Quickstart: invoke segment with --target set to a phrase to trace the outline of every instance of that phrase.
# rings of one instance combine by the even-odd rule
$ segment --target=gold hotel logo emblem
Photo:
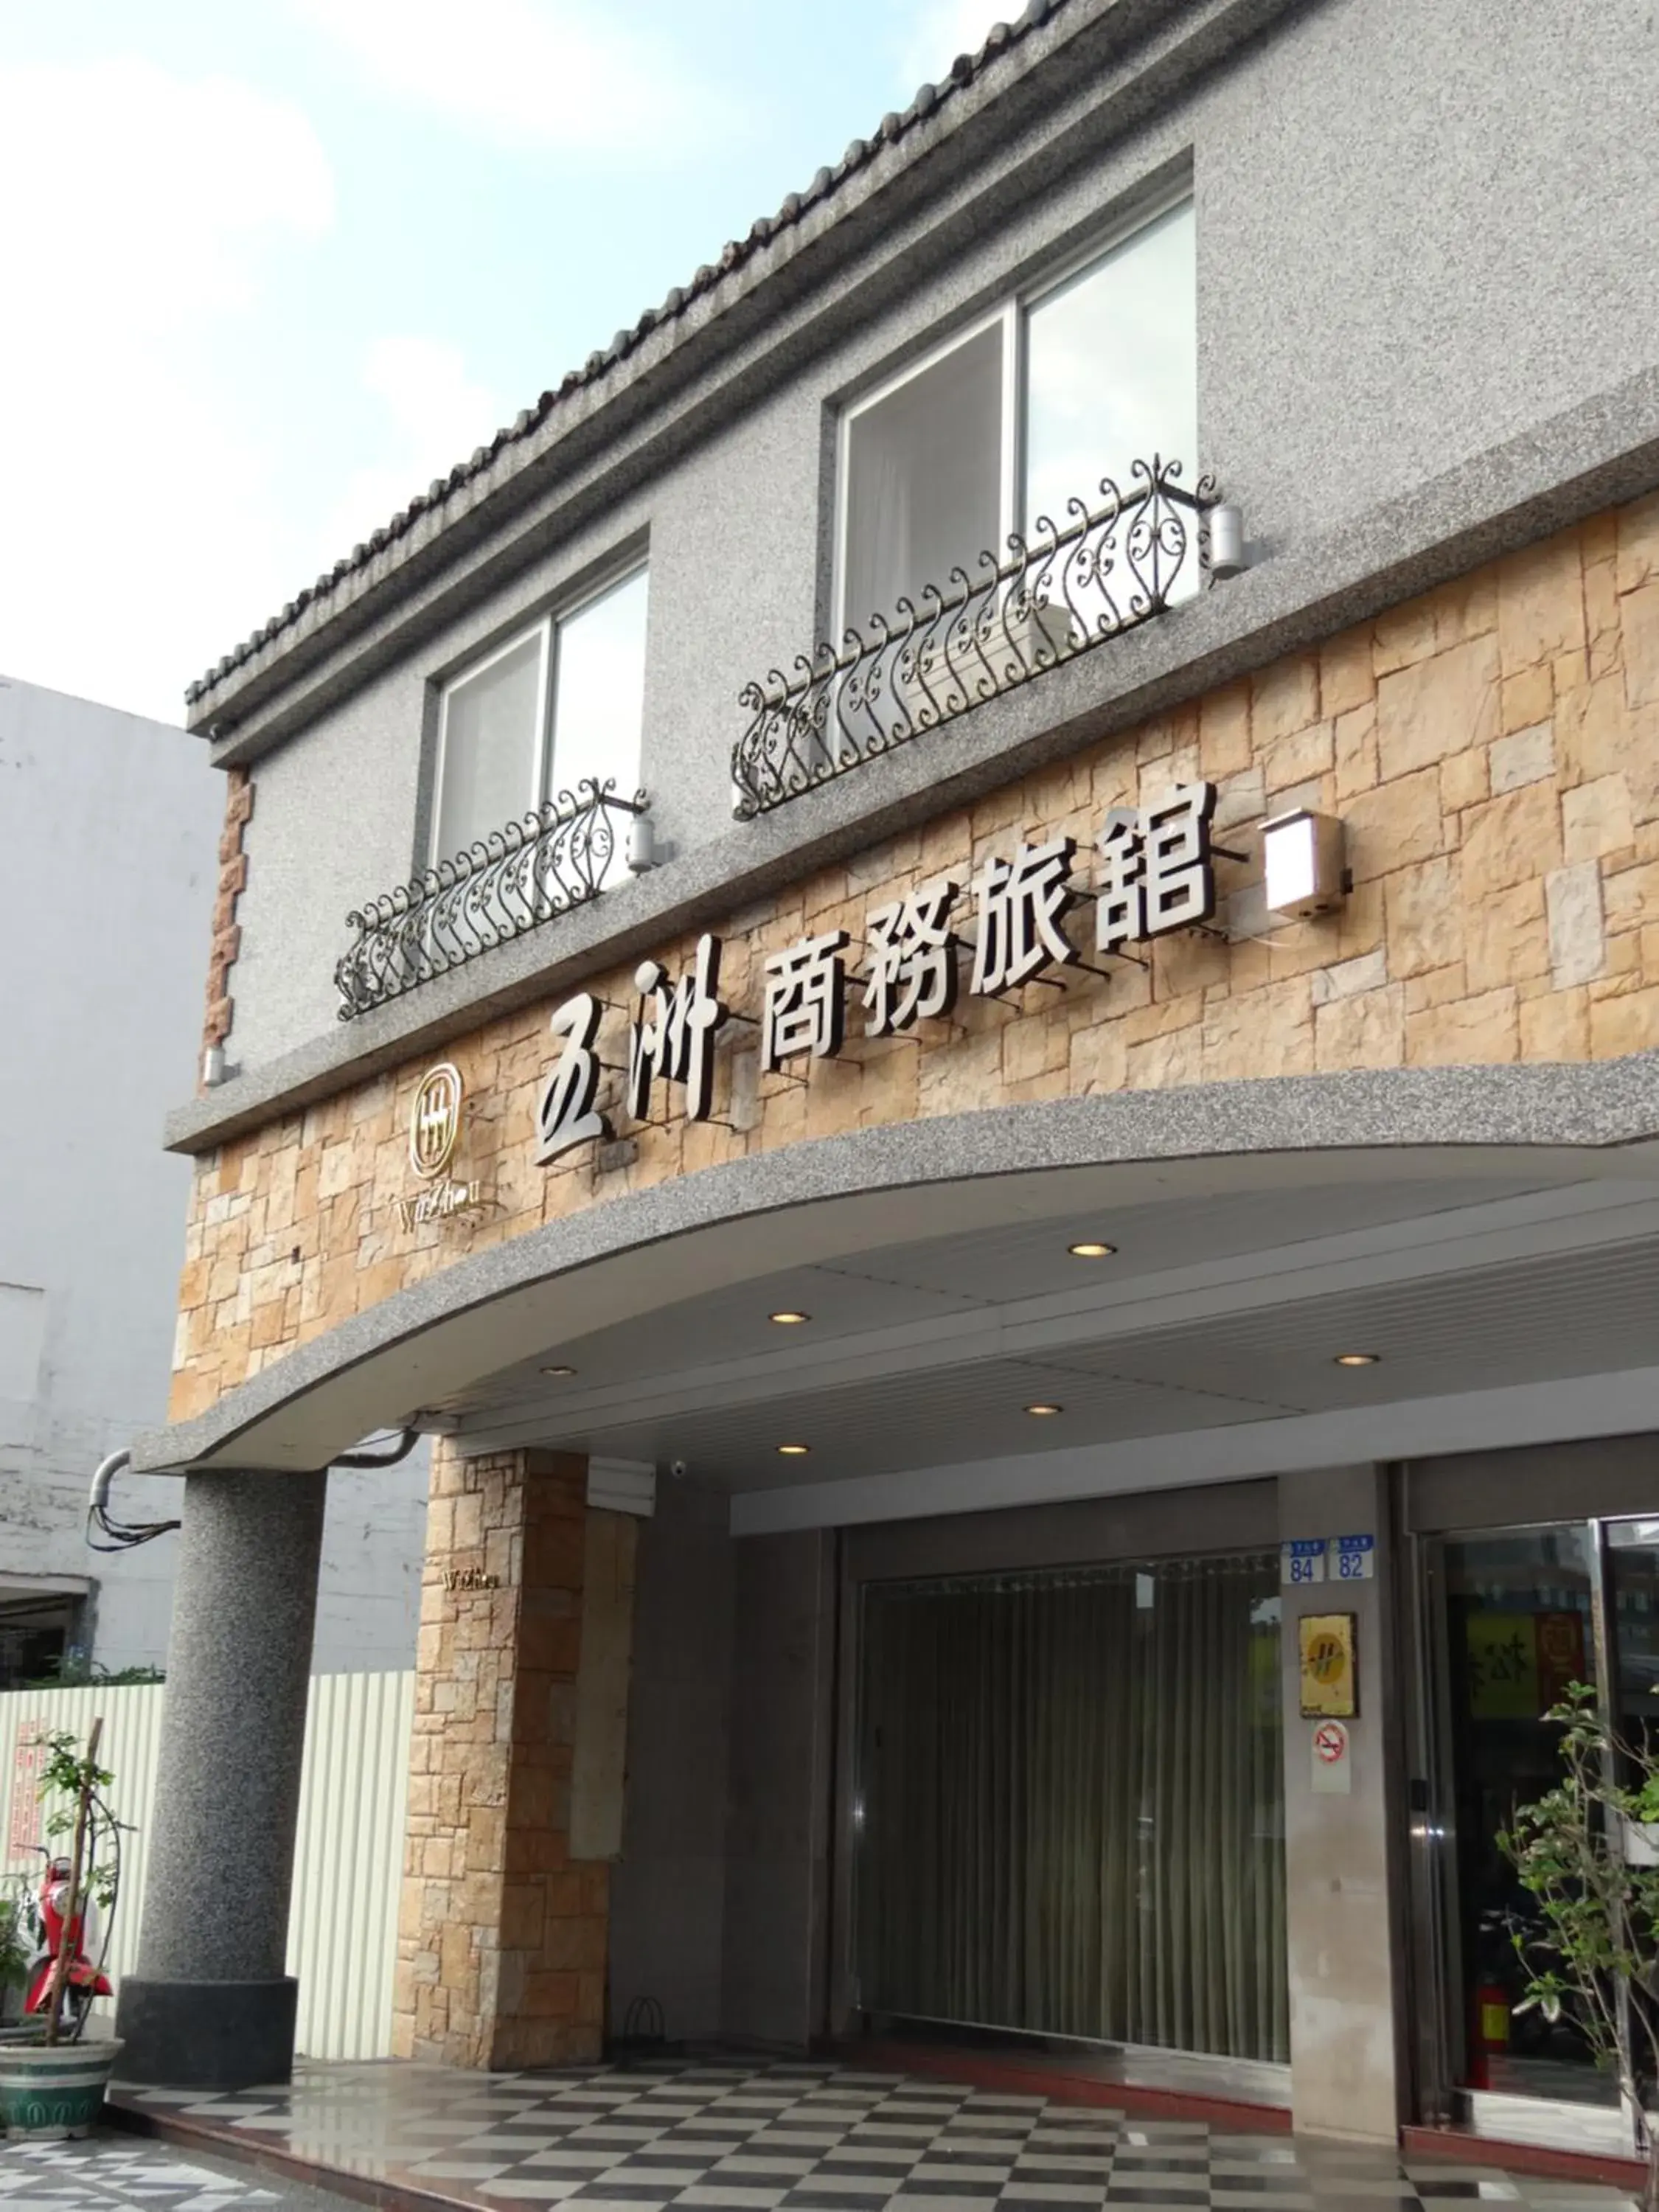
[[[448,1167],[459,1139],[465,1093],[461,1074],[453,1064],[442,1063],[430,1069],[422,1079],[416,1094],[410,1115],[409,1152],[411,1166],[417,1175],[429,1181],[441,1176]]]

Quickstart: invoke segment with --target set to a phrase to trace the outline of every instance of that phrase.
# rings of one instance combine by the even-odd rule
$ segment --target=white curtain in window
[[[1282,2063],[1288,2047],[1277,1557],[1267,1553],[866,1587],[863,1607],[854,1911],[860,2005],[870,2013]]]
[[[434,859],[453,857],[535,805],[540,759],[543,631],[537,630],[448,689],[442,707],[441,778],[433,850]]]
[[[980,551],[996,546],[1000,533],[1002,431],[1003,336],[1000,323],[975,336],[852,418],[848,428],[847,532],[842,599],[846,622],[859,626],[877,612],[891,617],[901,597],[915,599],[927,582],[944,586],[952,568],[960,565],[974,577]]]
[[[1189,201],[1156,219],[1030,311],[1026,333],[1026,446],[1024,513],[1028,526],[1042,514],[1064,527],[1067,500],[1077,495],[1093,507],[1102,477],[1111,476],[1125,491],[1131,489],[1130,465],[1157,454],[1182,460],[1184,483],[1191,489],[1197,474],[1196,291],[1194,212]]]

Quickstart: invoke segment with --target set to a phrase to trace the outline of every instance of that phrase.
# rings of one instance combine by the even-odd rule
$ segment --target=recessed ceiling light
[[[1096,1241],[1083,1241],[1071,1243],[1067,1249],[1071,1255],[1085,1259],[1097,1259],[1111,1256],[1117,1248],[1109,1243]]]
[[[1036,1417],[1049,1417],[1060,1414],[1063,1409],[1059,1404],[1044,1402],[1027,1405],[1024,1408],[1026,1414]]]
[[[1334,1364],[1346,1367],[1356,1368],[1369,1366],[1379,1363],[1380,1356],[1373,1352],[1349,1352],[1334,1356]]]
[[[568,1378],[574,1376],[577,1370],[574,1366],[567,1364],[549,1364],[542,1367],[540,1371],[545,1376],[555,1378]]]
[[[810,1322],[811,1316],[804,1311],[787,1310],[772,1311],[768,1317],[774,1323],[781,1325],[795,1325]]]
[[[810,1446],[803,1443],[782,1443],[775,1448],[780,1455],[793,1456],[808,1455],[811,1449]]]

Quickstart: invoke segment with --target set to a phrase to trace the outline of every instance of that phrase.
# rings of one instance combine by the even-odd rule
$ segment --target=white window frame
[[[527,812],[539,802],[539,793],[545,782],[545,763],[550,751],[548,725],[550,711],[551,617],[544,617],[539,622],[523,628],[462,668],[444,684],[441,695],[428,842],[428,866],[455,855],[443,845],[443,800],[449,736],[448,724],[452,699],[460,689],[518,650],[532,636],[539,640],[537,708],[532,727],[533,757],[528,763],[527,786],[535,793],[520,811]]]
[[[831,605],[834,639],[838,646],[850,624],[865,624],[875,610],[848,608],[845,599],[852,434],[858,418],[928,372],[956,350],[1000,325],[1002,331],[1001,463],[996,547],[964,547],[961,557],[969,562],[982,549],[1000,552],[1010,533],[1029,527],[1030,518],[1025,512],[1025,457],[1028,384],[1028,338],[1030,313],[1138,234],[1195,198],[1192,180],[1188,179],[1145,202],[1029,284],[1015,289],[998,305],[896,372],[842,405],[837,422]],[[1181,457],[1195,471],[1197,455]]]
[[[859,418],[927,374],[963,347],[1000,327],[1001,334],[1001,465],[999,473],[998,538],[1004,538],[1012,527],[1018,494],[1015,477],[1019,375],[1019,347],[1013,302],[1011,299],[957,332],[842,409],[837,427],[836,488],[832,596],[834,635],[837,645],[850,623],[866,623],[874,609],[849,610],[845,602],[853,428]],[[970,560],[981,548],[963,548],[963,561]]]
[[[441,848],[443,793],[451,700],[459,689],[522,647],[532,636],[540,641],[533,748],[526,785],[532,794],[514,819],[544,805],[551,793],[556,731],[554,726],[560,629],[613,592],[649,571],[648,556],[630,561],[580,593],[526,624],[457,670],[441,684],[428,845],[428,866],[454,855]]]

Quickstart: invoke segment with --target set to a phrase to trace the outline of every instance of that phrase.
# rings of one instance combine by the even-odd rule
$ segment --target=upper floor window
[[[1072,499],[1095,506],[1103,477],[1133,492],[1132,463],[1158,455],[1182,461],[1189,486],[1197,476],[1195,234],[1190,199],[1167,209],[1073,273],[1007,303],[988,319],[843,415],[836,631],[896,608],[930,583],[943,586],[957,565],[974,574],[975,556],[1045,514],[1063,528]]]
[[[644,568],[568,612],[545,617],[470,666],[444,686],[441,702],[431,855],[433,861],[460,853],[544,802],[591,779],[631,798],[640,781],[647,583]]]

